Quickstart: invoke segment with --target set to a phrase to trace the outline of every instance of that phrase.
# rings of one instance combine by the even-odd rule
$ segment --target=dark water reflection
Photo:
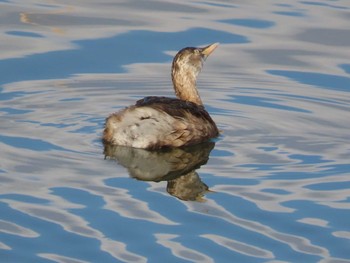
[[[349,164],[350,149],[349,46],[349,4],[347,0],[327,1],[161,1],[76,1],[67,4],[60,1],[0,1],[0,155],[0,262],[186,262],[349,262],[350,233]],[[220,46],[207,61],[198,83],[203,102],[223,134],[216,142],[189,148],[155,152],[123,148],[103,148],[101,137],[105,117],[145,96],[153,95],[173,96],[170,74],[171,60],[176,51],[185,46],[203,45],[220,41]]]
[[[209,154],[215,145],[214,141],[188,147],[172,149],[166,149],[158,151],[146,151],[148,150],[119,146],[112,146],[108,144],[104,144],[104,152],[105,158],[110,158],[115,159],[122,165],[128,169],[130,176],[136,179],[144,181],[155,181],[153,182],[167,181],[167,192],[172,195],[182,200],[191,201],[204,201],[203,196],[210,191],[208,186],[202,182],[196,171],[202,165],[206,164],[209,158]]]

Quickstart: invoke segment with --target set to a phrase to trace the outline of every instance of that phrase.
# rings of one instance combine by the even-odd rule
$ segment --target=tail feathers
[[[116,145],[120,145],[138,148],[153,149],[157,149],[165,147],[179,147],[204,141],[214,136],[210,131],[212,124],[190,113],[183,113],[183,116],[173,116],[164,111],[148,106],[132,106],[114,114],[107,118],[103,137],[104,141]]]
[[[179,139],[178,130],[184,129],[185,127],[182,123],[165,113],[154,109],[150,107],[131,107],[114,114],[107,118],[104,133],[104,141],[111,143],[111,144],[128,146],[138,148],[143,148],[152,149],[170,146],[180,147],[184,143]]]

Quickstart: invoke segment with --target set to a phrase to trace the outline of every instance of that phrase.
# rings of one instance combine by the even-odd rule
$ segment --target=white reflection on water
[[[89,223],[82,218],[70,213],[63,210],[57,210],[57,205],[54,209],[47,206],[43,207],[41,205],[37,205],[13,201],[13,200],[5,202],[10,205],[10,207],[14,209],[25,213],[30,216],[38,218],[38,219],[54,223],[55,224],[59,224],[64,230],[84,237],[98,239],[100,242],[100,246],[101,250],[111,254],[115,258],[121,260],[126,261],[130,260],[138,262],[144,262],[145,258],[133,253],[131,253],[126,249],[126,245],[124,243],[108,238],[101,232],[89,226]],[[36,236],[31,236],[32,239]]]
[[[156,262],[161,258],[167,261],[244,262],[248,261],[311,262],[348,262],[349,234],[350,114],[349,17],[347,1],[326,2],[320,1],[249,1],[190,2],[154,1],[97,1],[89,0],[67,5],[56,1],[25,2],[3,1],[1,7],[0,102],[1,126],[0,130],[1,158],[0,179],[1,183],[0,258],[11,262],[113,262],[117,261]],[[206,195],[207,202],[182,202],[166,193],[166,182],[143,182],[130,179],[127,170],[116,163],[103,159],[103,147],[100,141],[104,118],[111,112],[133,103],[136,99],[148,95],[173,95],[169,73],[172,54],[185,45],[204,45],[215,41],[222,44],[208,60],[198,82],[204,102],[223,133],[216,143],[208,163],[196,171],[198,179],[214,191]]]
[[[234,251],[253,257],[272,259],[274,258],[274,256],[270,251],[262,250],[259,248],[240,242],[235,241],[237,240],[226,238],[221,236],[209,234],[205,235],[202,235],[202,237],[207,238],[220,245]]]
[[[2,232],[8,233],[24,237],[38,237],[38,234],[31,230],[20,226],[11,222],[9,222],[1,220],[0,223],[0,227]]]
[[[182,245],[180,242],[177,242],[172,239],[174,239],[178,237],[178,235],[163,234],[159,233],[154,235],[157,239],[157,243],[161,245],[170,249],[172,254],[178,258],[194,262],[214,262],[214,260],[203,253],[201,253],[198,251],[194,250]]]
[[[306,238],[295,235],[287,234],[277,231],[270,227],[262,224],[257,221],[259,220],[247,220],[236,216],[219,204],[215,202],[208,201],[207,207],[208,211],[205,214],[227,221],[234,226],[245,229],[248,233],[250,232],[255,234],[253,235],[261,235],[277,241],[286,244],[291,247],[294,251],[308,254],[321,255],[325,257],[329,256],[328,250],[319,246],[314,245]],[[189,204],[189,211],[200,213],[204,213],[200,209],[200,207]],[[218,243],[224,243],[225,237],[217,239],[215,235],[209,238],[210,235],[203,236],[206,237]],[[259,257],[266,257],[266,253],[260,253]],[[238,240],[240,238],[244,239],[244,237],[234,237]],[[234,242],[231,242],[231,245],[235,247]],[[260,246],[265,246],[264,244],[260,244]],[[260,250],[260,248],[256,248],[254,249]],[[239,241],[236,245],[240,244]]]

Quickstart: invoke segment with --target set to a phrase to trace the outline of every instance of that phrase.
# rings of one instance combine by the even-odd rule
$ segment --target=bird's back
[[[208,113],[203,106],[187,101],[174,98],[158,97],[147,97],[136,102],[136,104],[111,115],[107,118],[104,133],[104,141],[113,144],[149,149],[157,149],[165,147],[178,147],[200,143],[214,137],[218,136],[218,129]]]

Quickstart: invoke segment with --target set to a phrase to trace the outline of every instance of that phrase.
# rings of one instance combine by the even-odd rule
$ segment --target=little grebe
[[[196,78],[200,71],[204,61],[215,49],[219,43],[215,43],[203,48],[188,47],[179,51],[174,58],[172,65],[172,78],[173,84],[177,98],[158,97],[152,96],[141,99],[135,104],[109,116],[106,120],[103,136],[103,141],[113,145],[117,145],[148,149],[158,149],[166,147],[178,147],[197,144],[218,136],[218,128],[204,107],[196,87]]]

